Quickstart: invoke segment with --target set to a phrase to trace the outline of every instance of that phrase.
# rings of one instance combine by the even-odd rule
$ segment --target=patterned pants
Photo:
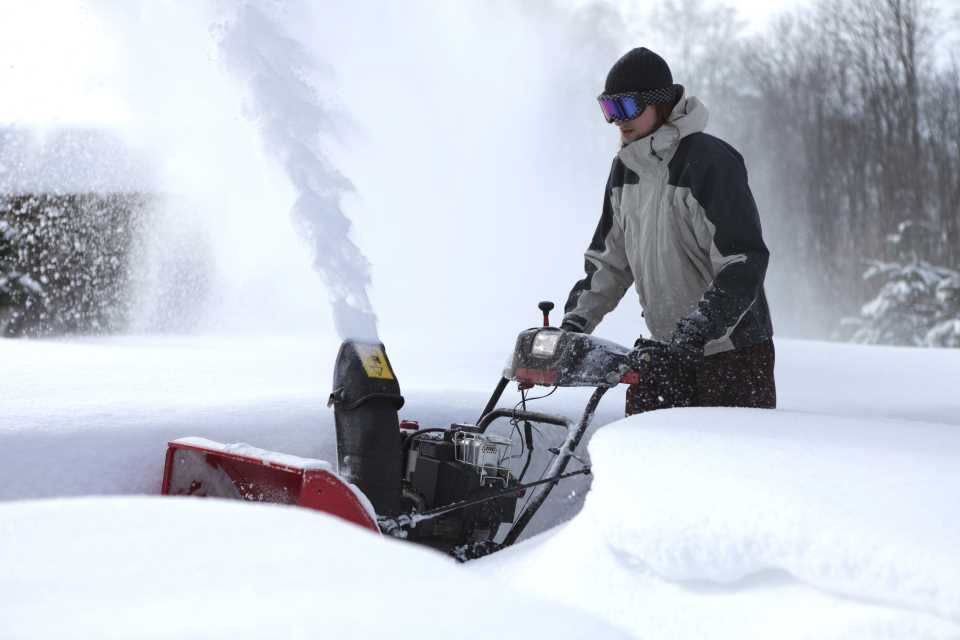
[[[642,383],[629,386],[626,396],[626,416],[658,409],[677,407],[731,407],[776,408],[776,389],[774,377],[775,352],[772,340],[763,343],[706,357],[700,369],[640,372]]]

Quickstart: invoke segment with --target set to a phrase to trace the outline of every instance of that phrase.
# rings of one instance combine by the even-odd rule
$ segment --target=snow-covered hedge
[[[147,196],[135,194],[33,194],[0,197],[0,335],[11,336],[74,333],[106,333],[122,328],[126,319],[130,275],[129,260],[137,226],[142,218]]]
[[[21,237],[19,230],[6,220],[0,218],[0,335],[6,335],[8,330],[13,333],[28,314],[42,311],[46,305],[46,297],[43,287],[27,273],[20,270],[17,263],[15,247]]]

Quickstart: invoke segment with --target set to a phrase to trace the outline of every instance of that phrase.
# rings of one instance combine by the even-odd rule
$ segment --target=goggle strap
[[[597,98],[604,116],[609,123],[617,120],[628,120],[638,116],[648,105],[668,103],[676,100],[677,86],[655,89],[639,92],[634,92],[618,94],[602,94]]]

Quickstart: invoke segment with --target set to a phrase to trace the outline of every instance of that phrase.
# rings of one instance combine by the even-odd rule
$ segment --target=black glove
[[[563,321],[560,326],[561,329],[565,331],[575,332],[579,333],[583,333],[583,329],[567,321]]]
[[[699,367],[703,362],[706,340],[702,335],[700,327],[692,320],[688,318],[682,318],[678,324],[669,344],[673,352],[692,366]]]
[[[662,342],[641,338],[636,341],[633,349],[628,356],[628,361],[633,368],[640,370],[645,368],[654,370],[669,369],[697,369],[703,364],[703,349],[695,346],[674,340],[670,342]]]
[[[627,391],[627,415],[655,409],[692,406],[696,392],[697,368],[690,355],[674,348],[672,344],[641,338],[635,342],[635,347],[627,356],[628,365],[639,373],[640,380]]]
[[[640,373],[641,382],[632,389],[632,396],[628,391],[628,414],[659,408],[691,406],[695,401],[697,372],[702,365],[704,356],[704,341],[696,330],[696,326],[683,320],[668,343],[641,338],[637,340],[632,351],[628,355],[628,364]]]
[[[628,362],[632,368],[641,371],[656,372],[659,378],[661,373],[665,374],[670,370],[687,367],[686,359],[679,353],[673,351],[668,343],[641,338],[636,341],[633,349],[628,355]]]

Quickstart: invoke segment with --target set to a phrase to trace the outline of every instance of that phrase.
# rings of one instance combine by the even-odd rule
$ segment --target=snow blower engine
[[[420,429],[416,422],[398,419],[398,411],[405,402],[383,346],[346,341],[341,347],[334,372],[334,391],[329,399],[335,414],[339,470],[342,476],[358,486],[370,500],[383,524],[392,524],[391,531],[404,532],[406,538],[448,551],[467,545],[493,540],[501,524],[513,522],[518,494],[514,490],[517,484],[507,463],[512,449],[510,439],[486,433],[476,424],[454,424],[447,428]],[[415,517],[452,504],[464,505],[460,508],[404,526],[397,518],[405,514]]]
[[[346,340],[339,350],[334,372],[334,388],[328,404],[334,408],[337,448],[337,473],[329,463],[265,451],[241,444],[225,445],[199,438],[184,438],[168,443],[162,494],[206,496],[299,505],[327,512],[375,531],[430,546],[463,560],[481,556],[514,543],[557,483],[564,478],[591,472],[588,465],[567,473],[567,469],[605,391],[621,382],[636,383],[638,375],[627,366],[625,347],[585,335],[550,327],[548,315],[554,304],[542,302],[543,326],[519,333],[512,359],[476,423],[455,423],[446,428],[420,428],[416,422],[398,418],[404,402],[397,379],[383,345]],[[536,385],[555,387],[583,386],[596,388],[576,425],[564,417],[527,410],[527,391]],[[562,445],[545,451],[552,456],[538,481],[524,482],[535,446],[534,423],[567,430]],[[512,408],[496,408],[510,381],[517,381],[522,399]],[[518,445],[510,438],[486,432],[499,419],[506,419],[521,435]]]

